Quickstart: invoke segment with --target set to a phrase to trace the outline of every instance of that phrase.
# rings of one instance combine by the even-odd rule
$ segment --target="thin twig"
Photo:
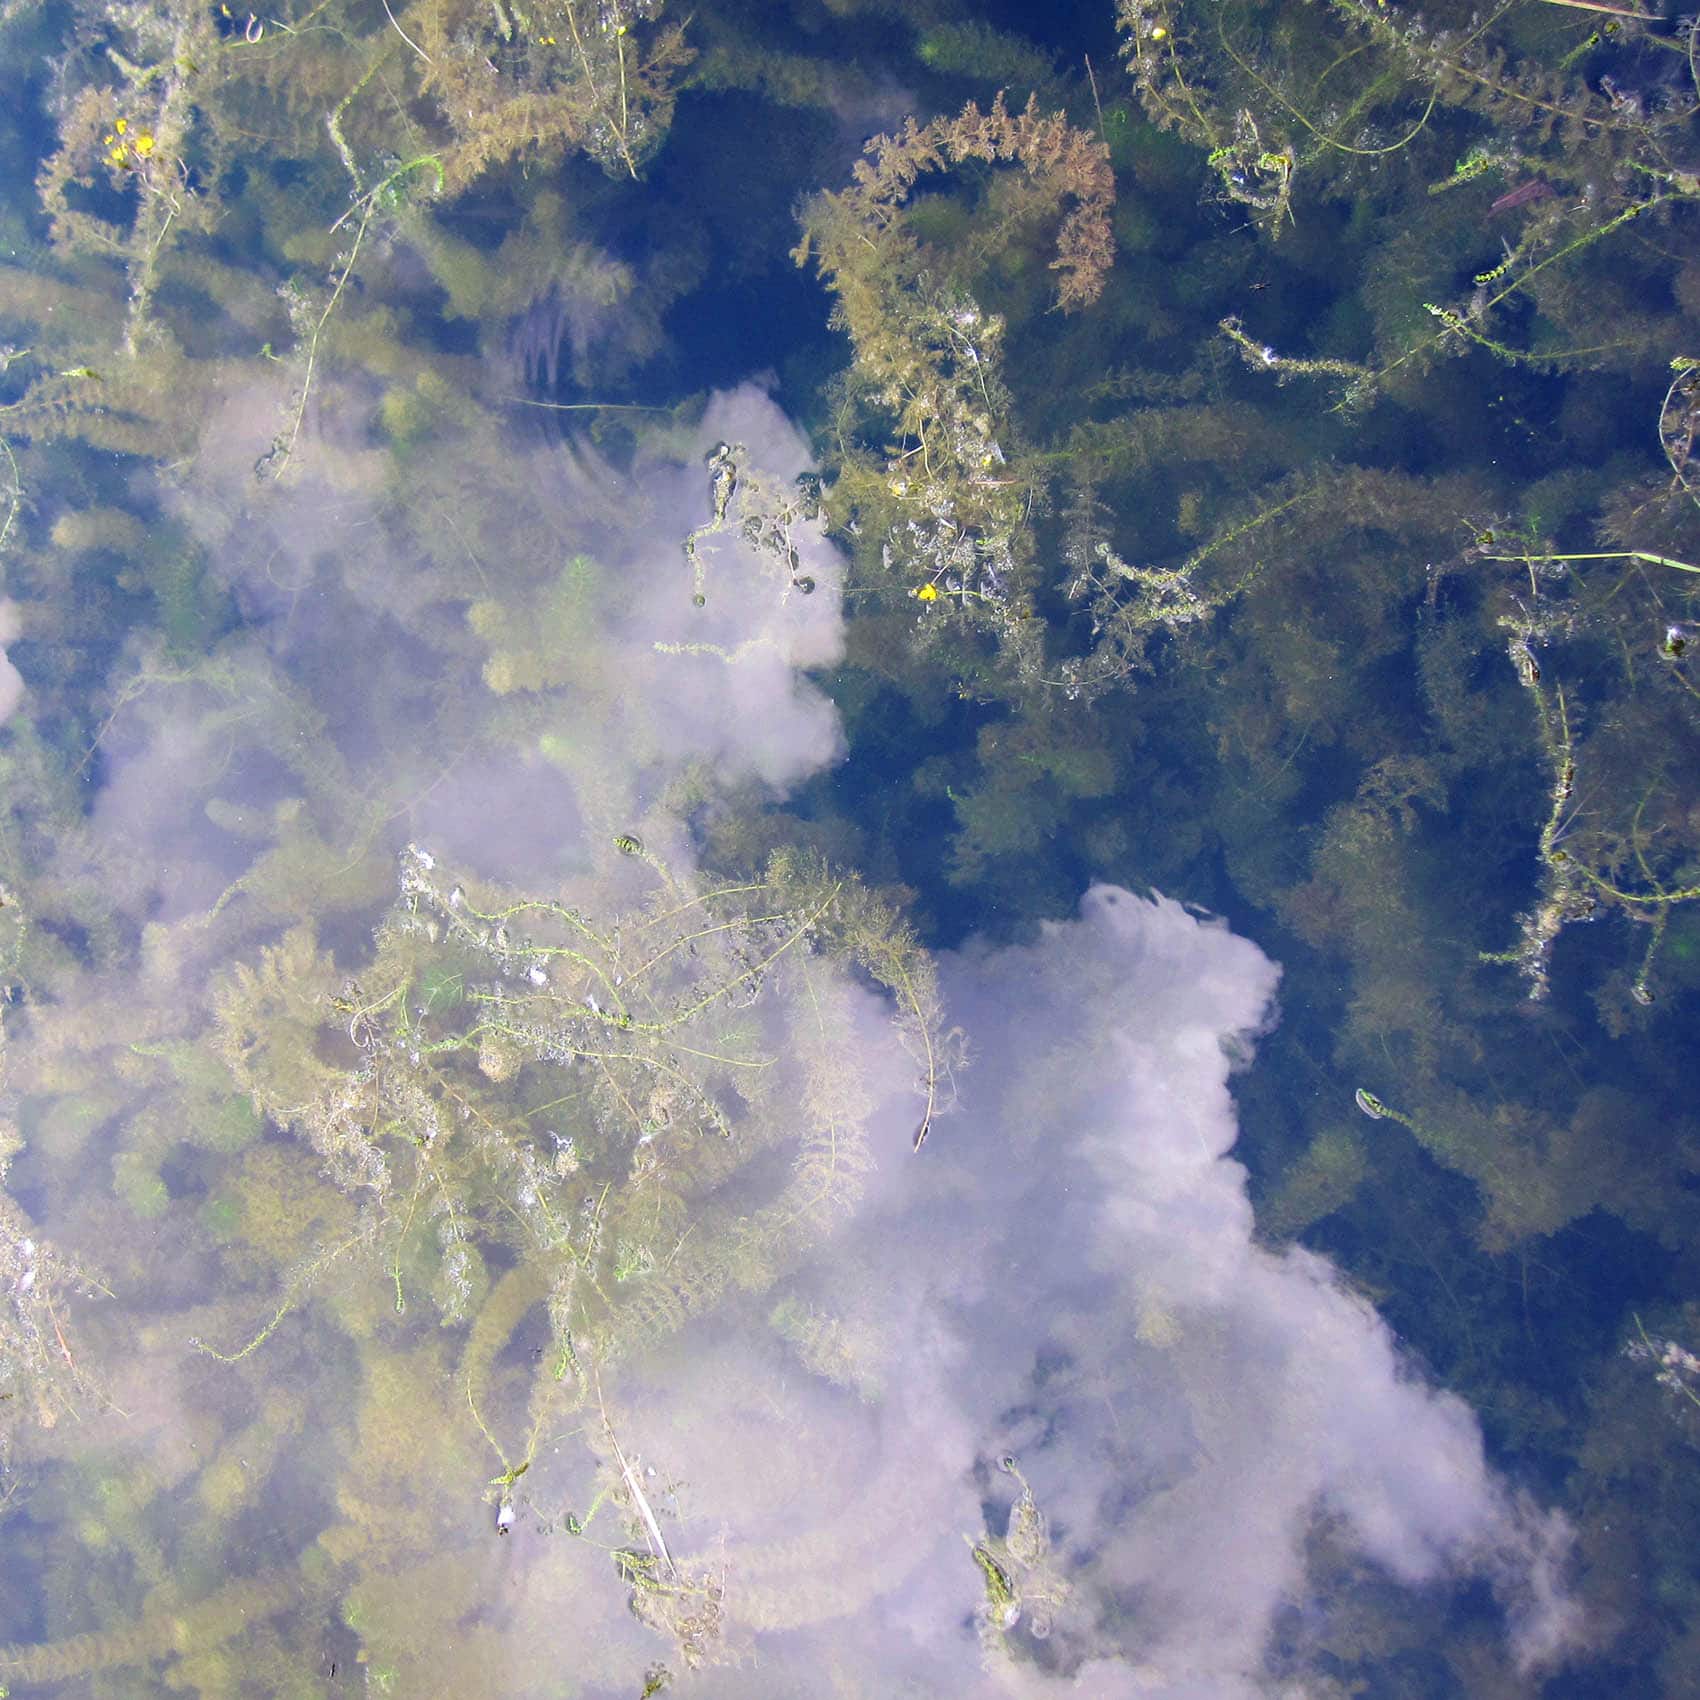
[[[414,42],[401,27],[390,7],[389,0],[381,0],[385,13],[396,32],[415,52],[418,56],[428,64],[434,63],[428,54]]]
[[[1644,22],[1655,21],[1646,14],[1604,3],[1603,0],[1545,0],[1546,3],[1623,17]]]
[[[599,1370],[593,1370],[596,1394],[606,1433],[621,1471],[623,1479],[643,1522],[653,1555],[665,1563],[670,1574],[676,1579],[678,1574],[658,1522],[640,1485],[614,1434],[606,1410],[600,1385]]]
[[[1089,55],[1083,55],[1097,114],[1101,139],[1107,148],[1108,144],[1103,114],[1099,98],[1099,93]]]

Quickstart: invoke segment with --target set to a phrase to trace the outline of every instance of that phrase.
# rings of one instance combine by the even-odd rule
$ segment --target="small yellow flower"
[[[121,165],[125,162],[126,156],[124,148],[120,146],[110,149],[107,155],[109,162],[115,165]]]
[[[155,146],[155,139],[151,133],[142,133],[136,139],[133,145],[137,155],[144,158],[151,154]]]
[[[918,588],[914,593],[918,599],[924,602],[929,602],[938,599],[940,594],[936,586],[930,582]]]
[[[127,119],[121,117],[115,121],[114,129],[119,136],[123,136],[128,130],[128,123]]]

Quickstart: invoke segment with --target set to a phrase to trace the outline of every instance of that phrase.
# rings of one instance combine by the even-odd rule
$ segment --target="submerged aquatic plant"
[[[192,1372],[230,1399],[182,1490],[200,1519],[182,1555],[152,1546],[139,1509],[95,1581],[54,1574],[48,1646],[18,1652],[12,1680],[49,1681],[179,1653],[170,1684],[231,1693],[230,1638],[333,1586],[371,1688],[491,1689],[504,1627],[472,1580],[501,1530],[582,1535],[525,1555],[563,1601],[594,1573],[692,1665],[747,1627],[789,1630],[864,1604],[903,1570],[912,1463],[870,1457],[843,1509],[759,1547],[682,1540],[642,1381],[688,1371],[693,1323],[762,1292],[774,1350],[874,1424],[901,1389],[854,1294],[790,1295],[780,1278],[854,1202],[869,1158],[867,1086],[838,1042],[878,981],[917,1078],[913,1143],[935,1138],[954,1063],[926,960],[888,902],[796,855],[725,880],[666,866],[660,831],[584,780],[600,846],[572,879],[515,891],[414,850],[375,939],[395,813],[467,766],[580,738],[605,644],[595,599],[626,570],[558,519],[612,530],[614,431],[539,470],[522,459],[461,333],[489,352],[540,294],[536,380],[555,391],[563,295],[641,320],[635,351],[713,250],[693,218],[607,258],[588,239],[655,211],[633,187],[671,123],[685,46],[652,5],[418,4],[102,17],[54,87],[67,123],[43,184],[57,222],[54,270],[0,274],[16,380],[0,424],[30,457],[0,480],[0,520],[18,544],[41,719],[8,726],[6,824],[77,859],[133,710],[231,770],[187,811],[220,833],[212,914],[169,923],[133,853],[94,854],[50,882],[52,995],[13,1023],[43,1043],[27,1085],[52,1186],[81,1176],[130,1265],[166,1229],[232,1287],[214,1306],[162,1298],[153,1339],[207,1343]],[[1569,425],[1480,373],[1628,374],[1695,286],[1661,223],[1690,214],[1677,57],[1650,24],[1586,46],[1594,20],[1498,13],[1466,38],[1441,0],[1421,32],[1410,8],[1127,5],[1134,95],[1046,70],[1046,55],[976,27],[928,26],[915,52],[944,73],[1022,78],[1022,95],[892,131],[848,191],[811,202],[806,247],[835,289],[854,364],[820,418],[833,472],[823,506],[856,551],[853,703],[869,677],[903,690],[922,822],[710,820],[724,844],[817,833],[1026,919],[1089,865],[1214,895],[1217,878],[1286,922],[1344,990],[1335,1039],[1370,1120],[1318,1134],[1280,1223],[1295,1232],[1386,1183],[1411,1139],[1484,1189],[1490,1245],[1551,1233],[1596,1203],[1674,1243],[1681,1157],[1623,1158],[1628,1109],[1515,1077],[1523,1027],[1447,898],[1460,840],[1541,847],[1599,907],[1659,914],[1650,936],[1679,947],[1691,871],[1691,538],[1669,515],[1691,495],[1694,386],[1679,372],[1658,421],[1675,497],[1614,470],[1512,546],[1539,586],[1455,557],[1457,517],[1511,504],[1490,432],[1514,414],[1563,482]],[[284,420],[268,471],[306,465],[318,411],[359,402],[326,482],[346,523],[291,507],[277,532],[165,564],[137,473],[75,456],[79,443],[155,461],[194,499],[203,402],[268,378]],[[265,1485],[290,1483],[299,1414],[238,1407],[265,1374],[338,1368],[334,1480],[306,1557],[349,1562],[336,1581],[147,1600],[116,1629],[124,1566],[205,1575],[235,1551]],[[320,584],[347,590],[418,646],[350,719],[235,648],[193,665],[221,629],[223,573],[263,642],[296,643]],[[1061,1567],[1014,1461],[1017,1504],[970,1543],[992,1680],[1015,1687]],[[718,538],[744,537],[781,602],[812,588],[792,538],[815,493],[775,486],[731,440],[711,451],[695,593],[720,602]],[[75,1400],[85,1341],[58,1304],[75,1280],[18,1212],[0,1292],[53,1292],[54,1311],[15,1316],[19,1378],[0,1425],[29,1413],[23,1383]],[[751,45],[761,25],[700,17],[717,57],[703,83],[841,111],[845,73],[827,57]],[[144,586],[171,642],[62,690],[45,668],[78,664],[77,611]],[[1386,439],[1351,445],[1366,414],[1326,417],[1313,378],[1358,403],[1393,392],[1437,433],[1433,465],[1389,471]],[[538,1638],[508,1693],[619,1682],[604,1649]],[[141,950],[157,974],[78,1005],[87,974]],[[482,1547],[443,1539],[443,1506],[484,1492]],[[26,534],[67,466],[78,493],[48,547]],[[1465,1335],[1487,1309],[1444,1250],[1434,1257]],[[1634,1045],[1649,1014],[1650,962],[1610,1017]],[[1615,677],[1560,650],[1575,635],[1626,658]],[[555,509],[527,507],[527,483],[571,482]],[[950,691],[1001,705],[963,730]],[[1135,102],[1194,146],[1168,146],[1133,117]],[[1368,272],[1317,311],[1325,274]],[[1123,264],[1108,268],[1114,173]],[[1471,797],[1507,798],[1480,833]],[[721,169],[692,212],[731,192]]]
[[[1035,590],[1030,519],[1042,476],[1020,446],[1001,369],[1004,322],[973,299],[970,270],[957,255],[933,250],[917,236],[905,209],[915,185],[926,173],[1008,162],[1019,167],[1030,192],[1011,230],[1061,214],[1050,269],[1058,273],[1056,304],[1066,314],[1096,301],[1115,252],[1109,218],[1115,188],[1106,147],[1056,114],[1041,113],[1035,97],[1017,114],[999,96],[985,112],[971,102],[957,115],[873,139],[849,189],[817,195],[804,212],[804,236],[794,255],[800,265],[812,261],[837,298],[835,317],[850,336],[854,358],[839,422],[834,515],[839,524],[871,528],[882,556],[881,589],[920,599],[922,632],[947,619],[1015,644]],[[891,436],[879,455],[859,446],[858,436],[885,429]]]
[[[1400,203],[1398,237],[1388,243],[1367,293],[1379,334],[1369,357],[1277,348],[1244,328],[1253,315],[1234,313],[1221,326],[1251,367],[1284,382],[1301,375],[1340,379],[1343,404],[1356,410],[1389,390],[1404,395],[1439,354],[1470,344],[1511,363],[1552,370],[1641,359],[1656,342],[1656,317],[1626,293],[1603,342],[1582,292],[1594,249],[1648,215],[1667,223],[1675,205],[1700,193],[1688,155],[1688,131],[1700,100],[1686,43],[1655,17],[1623,12],[1602,33],[1588,17],[1520,33],[1506,15],[1455,20],[1449,7],[1395,9],[1366,0],[1334,0],[1275,32],[1258,4],[1199,7],[1182,0],[1118,0],[1123,55],[1138,98],[1151,120],[1204,148],[1221,197],[1248,210],[1272,237],[1293,226],[1294,196],[1387,195],[1390,181],[1426,189]],[[1491,260],[1473,266],[1473,293],[1442,300],[1482,240],[1476,215],[1520,218]],[[1436,294],[1414,301],[1392,271],[1407,256]],[[1520,306],[1533,301],[1541,312],[1536,334],[1527,338]]]
[[[706,603],[706,565],[699,548],[705,539],[733,530],[774,569],[783,593],[814,594],[815,580],[803,570],[799,547],[801,525],[820,518],[819,476],[806,472],[790,491],[774,487],[773,480],[751,464],[745,445],[718,443],[708,453],[710,517],[687,534],[682,547],[692,574],[693,602],[700,607]]]
[[[385,1241],[398,1311],[409,1302],[403,1272],[417,1232],[435,1232],[433,1298],[445,1321],[464,1321],[473,1302],[481,1239],[512,1246],[547,1269],[557,1379],[674,1329],[731,1285],[765,1285],[798,1243],[856,1200],[865,1163],[866,1096],[824,1056],[822,955],[852,957],[897,999],[896,1031],[918,1060],[928,1117],[951,1089],[930,968],[894,913],[850,878],[781,854],[754,880],[720,883],[676,876],[628,834],[614,849],[649,870],[650,893],[611,915],[446,878],[427,849],[404,852],[397,909],[379,930],[374,959],[353,978],[339,974],[302,929],[233,973],[218,996],[219,1049],[259,1110],[309,1141],[338,1185],[373,1207],[367,1229]],[[712,1198],[758,1151],[794,1143],[794,1176],[765,1206],[726,1218]],[[333,1032],[352,1060],[340,1068],[326,1058]]]
[[[399,1319],[426,1303],[444,1326],[468,1329],[455,1382],[470,1428],[500,1468],[485,1486],[498,1535],[514,1527],[546,1437],[578,1412],[580,1433],[639,1544],[615,1551],[638,1618],[670,1636],[687,1666],[714,1655],[724,1582],[713,1561],[676,1559],[618,1433],[610,1376],[736,1294],[768,1290],[857,1200],[872,1159],[867,1132],[880,1096],[839,1040],[869,1016],[862,975],[886,992],[892,1037],[915,1061],[923,1124],[946,1106],[959,1047],[941,1030],[933,968],[894,908],[849,876],[788,852],[773,856],[759,876],[733,882],[673,871],[631,833],[619,834],[594,878],[559,898],[527,897],[449,870],[423,845],[402,853],[396,903],[377,931],[370,959],[351,975],[337,968],[304,926],[229,973],[216,993],[216,1049],[259,1112],[307,1142],[359,1210],[347,1232],[304,1258],[255,1334],[202,1348],[232,1365],[261,1349],[338,1262],[383,1263],[384,1280],[365,1289]],[[379,1463],[358,1466],[346,1502],[360,1529],[327,1537],[339,1557],[363,1549],[417,1500],[389,1505]],[[507,1360],[515,1338],[540,1309],[548,1335],[518,1378]],[[376,1307],[341,1299],[338,1314],[361,1335],[374,1326]],[[415,1353],[394,1374],[437,1376]],[[584,1535],[595,1509],[567,1523]]]
[[[73,1299],[108,1293],[96,1276],[46,1242],[4,1187],[10,1166],[22,1143],[10,1113],[0,1113],[0,1509],[10,1496],[9,1459],[11,1437],[21,1424],[32,1421],[48,1428],[98,1395],[98,1382],[90,1365],[80,1362],[71,1344]],[[0,884],[0,1103],[9,1111],[7,1007],[20,992],[14,975],[26,923],[18,896]]]
[[[1067,1604],[1072,1591],[1053,1554],[1047,1519],[1014,1455],[1000,1457],[997,1468],[1015,1481],[1019,1489],[1002,1534],[983,1533],[977,1541],[965,1536],[985,1592],[975,1613],[984,1662],[993,1669],[1014,1663],[1015,1631],[1030,1640],[1045,1641],[1052,1635],[1056,1612]]]

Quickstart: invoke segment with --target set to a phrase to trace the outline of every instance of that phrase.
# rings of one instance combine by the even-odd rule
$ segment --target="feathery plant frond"
[[[447,1322],[473,1313],[485,1245],[505,1245],[539,1268],[533,1301],[548,1297],[556,1381],[672,1331],[733,1288],[763,1288],[859,1194],[875,1097],[837,1040],[855,1014],[838,962],[853,962],[893,998],[896,1039],[915,1059],[923,1129],[948,1101],[960,1044],[943,1033],[933,968],[896,910],[852,878],[784,853],[755,880],[720,883],[674,874],[627,834],[614,850],[652,871],[648,899],[615,915],[446,877],[429,851],[413,845],[402,855],[397,905],[378,930],[373,960],[353,978],[340,974],[303,928],[229,975],[217,993],[219,1051],[257,1108],[310,1143],[336,1184],[378,1212],[402,1309],[415,1234],[436,1225],[434,1301]],[[733,1185],[765,1151],[793,1147],[791,1177],[764,1200]]]

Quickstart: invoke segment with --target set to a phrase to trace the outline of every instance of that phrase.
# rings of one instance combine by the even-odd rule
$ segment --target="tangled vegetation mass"
[[[1553,1693],[1685,1692],[1695,1641],[1696,1118],[1688,1044],[1700,991],[1700,86],[1695,19],[1628,3],[1107,0],[1087,42],[1062,18],[1016,36],[961,3],[666,7],[658,0],[48,6],[0,0],[7,170],[0,234],[0,1519],[40,1581],[0,1579],[0,1689],[332,1696],[350,1668],[374,1692],[653,1693],[917,1584],[896,1508],[941,1487],[878,1453],[915,1325],[900,1280],[845,1290],[815,1259],[902,1164],[969,1162],[944,1131],[973,1038],[952,1031],[928,945],[1059,918],[1094,877],[1215,907],[1285,963],[1287,1020],[1239,1091],[1259,1231],[1331,1256],[1483,1418],[1495,1458],[1562,1496],[1596,1642]],[[1020,1692],[1139,1642],[1125,1598],[1045,1515],[1043,1461],[999,1445],[973,1484],[955,1603],[989,1692]],[[1328,1693],[1540,1692],[1548,1675],[1366,1591],[1320,1529],[1310,1558],[1327,1622],[1290,1625]],[[672,1387],[736,1428],[759,1396],[810,1440],[831,1433],[867,1491],[829,1505],[770,1465],[813,1521],[695,1507],[666,1462]],[[537,1597],[595,1602],[503,1640],[483,1545],[530,1529]],[[763,368],[814,451],[709,428],[707,391]],[[768,1374],[734,1388],[703,1367],[731,1335]],[[878,1673],[837,1669],[832,1692],[878,1692]],[[823,669],[834,713],[792,675]]]

